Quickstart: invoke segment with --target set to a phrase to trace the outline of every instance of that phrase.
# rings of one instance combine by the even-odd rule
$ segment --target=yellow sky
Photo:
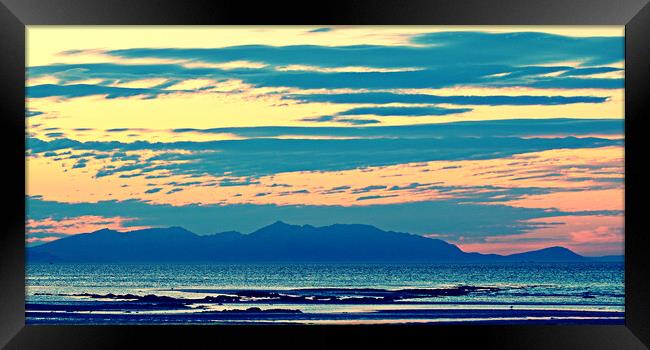
[[[104,140],[133,141],[133,132],[105,133],[106,128],[153,128],[161,131],[143,136],[159,139],[198,141],[228,139],[229,135],[172,134],[165,131],[176,128],[197,128],[271,126],[346,126],[338,122],[307,122],[302,119],[336,114],[354,108],[372,106],[368,104],[303,103],[282,98],[282,94],[315,93],[311,91],[284,87],[258,88],[238,80],[216,81],[208,79],[192,79],[174,84],[167,89],[188,89],[190,93],[173,93],[146,100],[142,96],[110,99],[99,96],[66,99],[55,97],[30,99],[27,103],[29,109],[46,113],[36,121],[28,120],[30,133],[35,137],[49,139],[45,134],[55,129],[68,137],[83,140]],[[159,63],[166,60],[120,58],[102,54],[103,50],[142,48],[200,48],[255,44],[260,45],[295,45],[299,44],[342,45],[373,44],[378,45],[408,45],[410,36],[427,32],[452,31],[480,31],[495,32],[534,31],[573,36],[624,36],[624,26],[335,26],[328,32],[309,32],[321,26],[47,26],[28,26],[27,31],[27,66],[58,64],[113,62],[124,64]],[[624,89],[568,89],[488,88],[458,86],[453,88],[396,90],[392,92],[444,95],[486,95],[603,96],[608,98],[607,102],[536,106],[459,106],[439,104],[444,108],[472,108],[471,112],[437,116],[393,116],[381,119],[381,125],[401,125],[518,118],[624,118]],[[27,86],[43,84],[99,84],[99,79],[61,82],[51,75],[28,80]],[[117,87],[146,88],[167,82],[166,78],[152,78],[112,84]],[[221,68],[254,67],[264,63],[239,61],[215,64]],[[369,71],[374,67],[338,67],[343,71]],[[288,70],[319,70],[323,67],[279,67]],[[80,55],[60,55],[66,50],[89,50]],[[95,128],[93,132],[77,132],[76,128]],[[562,65],[577,66],[580,62],[557,62]],[[620,72],[604,73],[609,78],[620,76]],[[373,115],[357,115],[357,119],[373,119]],[[185,62],[184,65],[207,65],[200,62]],[[623,61],[609,66],[623,68]],[[324,91],[334,94],[342,89]],[[388,104],[389,108],[406,105]]]

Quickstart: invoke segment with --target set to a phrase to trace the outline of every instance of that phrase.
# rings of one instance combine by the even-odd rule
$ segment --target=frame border
[[[248,345],[251,340],[287,345],[302,343],[335,346],[348,343],[348,339],[374,344],[420,340],[432,344],[448,343],[455,348],[482,347],[505,349],[571,349],[580,348],[603,349],[647,349],[650,343],[650,289],[648,281],[650,239],[641,220],[644,213],[641,204],[647,193],[642,171],[643,119],[649,115],[650,45],[646,35],[650,35],[650,7],[647,0],[627,0],[615,2],[600,0],[493,1],[471,0],[441,1],[411,0],[407,2],[361,0],[294,4],[266,3],[253,6],[239,2],[218,3],[206,1],[115,0],[111,1],[89,0],[0,0],[0,113],[9,166],[6,170],[12,184],[23,183],[22,187],[9,185],[4,201],[23,205],[7,205],[4,211],[4,226],[0,238],[0,345],[9,348],[114,348],[120,346],[150,346],[153,340],[164,346],[186,347],[188,339],[200,339],[202,344],[218,346],[225,340],[237,340],[242,345]],[[462,325],[450,326],[226,326],[25,326],[24,308],[25,292],[24,250],[25,206],[24,188],[25,110],[25,26],[30,25],[65,25],[71,25],[252,24],[335,24],[524,25],[625,25],[625,228],[625,260],[626,322],[624,326],[537,326],[533,325],[491,326]],[[301,14],[295,17],[289,9],[297,10]]]

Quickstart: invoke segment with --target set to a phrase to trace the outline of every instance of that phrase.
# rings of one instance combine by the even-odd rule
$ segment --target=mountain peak
[[[565,247],[559,246],[552,246],[550,247],[542,248],[537,250],[529,251],[528,253],[538,252],[553,253],[559,253],[577,255],[579,255],[569,249]]]
[[[187,233],[194,234],[194,233],[182,227],[178,226],[172,226],[167,229],[170,231],[183,233]]]
[[[114,233],[119,232],[108,228],[103,228],[92,232],[90,233],[94,234],[99,234]]]
[[[150,239],[191,238],[197,237],[196,234],[184,228],[177,226],[171,226],[173,227],[160,228],[156,227],[137,230],[126,232],[124,233],[131,237],[137,237]]]
[[[279,220],[278,220],[272,224],[267,226],[268,227],[277,227],[290,226],[294,226]]]
[[[263,227],[250,234],[253,235],[263,233],[285,233],[291,231],[297,230],[301,227],[297,225],[292,225],[284,222],[279,220],[271,224]]]
[[[585,259],[584,257],[578,254],[567,248],[559,246],[554,246],[531,251],[521,253],[513,254],[504,257],[508,259],[523,260],[531,259],[539,261],[549,260],[550,261],[580,261]]]
[[[570,249],[560,246],[552,246],[550,247],[539,249],[539,251],[570,251]]]

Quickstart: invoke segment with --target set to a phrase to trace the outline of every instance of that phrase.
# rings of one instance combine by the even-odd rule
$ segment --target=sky
[[[152,227],[180,226],[201,235],[235,230],[246,234],[279,220],[292,224],[328,225],[338,223],[358,223],[445,240],[469,252],[508,254],[560,245],[589,256],[624,254],[624,27],[620,26],[464,26],[193,26],[28,26],[27,31],[26,132],[27,245],[34,245],[104,228],[124,231]]]

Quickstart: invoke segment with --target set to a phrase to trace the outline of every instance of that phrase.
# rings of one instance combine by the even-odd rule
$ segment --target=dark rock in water
[[[263,310],[264,313],[284,313],[301,314],[302,312],[301,310],[293,309],[266,309],[268,310]]]
[[[104,294],[106,295],[87,293],[81,293],[79,294],[73,294],[73,296],[79,296],[91,298],[96,299],[105,299],[126,300],[130,300],[139,302],[152,303],[181,303],[190,302],[193,300],[188,300],[177,298],[170,297],[166,296],[159,296],[152,294],[141,296],[131,294],[117,295],[112,293]]]
[[[270,304],[362,304],[379,304],[402,303],[406,300],[439,297],[445,297],[464,296],[476,293],[482,294],[496,293],[502,290],[502,288],[474,286],[458,286],[449,288],[432,288],[388,290],[384,289],[326,288],[284,290],[280,291],[268,290],[241,290],[227,291],[227,295],[206,296],[202,298],[177,298],[150,294],[142,296],[131,294],[117,294],[109,293],[104,295],[87,293],[73,294],[73,296],[80,296],[95,299],[112,299],[118,301],[145,304],[176,304],[180,306],[197,303],[210,304],[218,304],[257,303],[261,301]]]
[[[263,310],[258,307],[252,307],[245,309],[237,309],[218,311],[205,311],[201,313],[211,313],[218,314],[227,313],[236,314],[240,313],[263,314],[301,314],[302,312],[301,310],[287,309],[269,309]]]
[[[430,289],[405,289],[397,291],[398,296],[403,299],[407,298],[428,297],[453,296],[463,296],[467,295],[471,293],[484,292],[496,292],[502,289],[494,287],[461,286],[459,286],[454,288]]]
[[[151,294],[150,295],[146,295],[140,298],[139,301],[146,302],[181,302],[184,300],[166,296],[159,296]]]
[[[240,301],[240,297],[236,296],[229,296],[219,295],[217,296],[207,296],[202,299],[202,302],[207,303],[216,303],[220,305],[223,303],[232,303]]]
[[[582,294],[582,298],[588,299],[592,299],[596,297],[589,292],[586,292]]]

